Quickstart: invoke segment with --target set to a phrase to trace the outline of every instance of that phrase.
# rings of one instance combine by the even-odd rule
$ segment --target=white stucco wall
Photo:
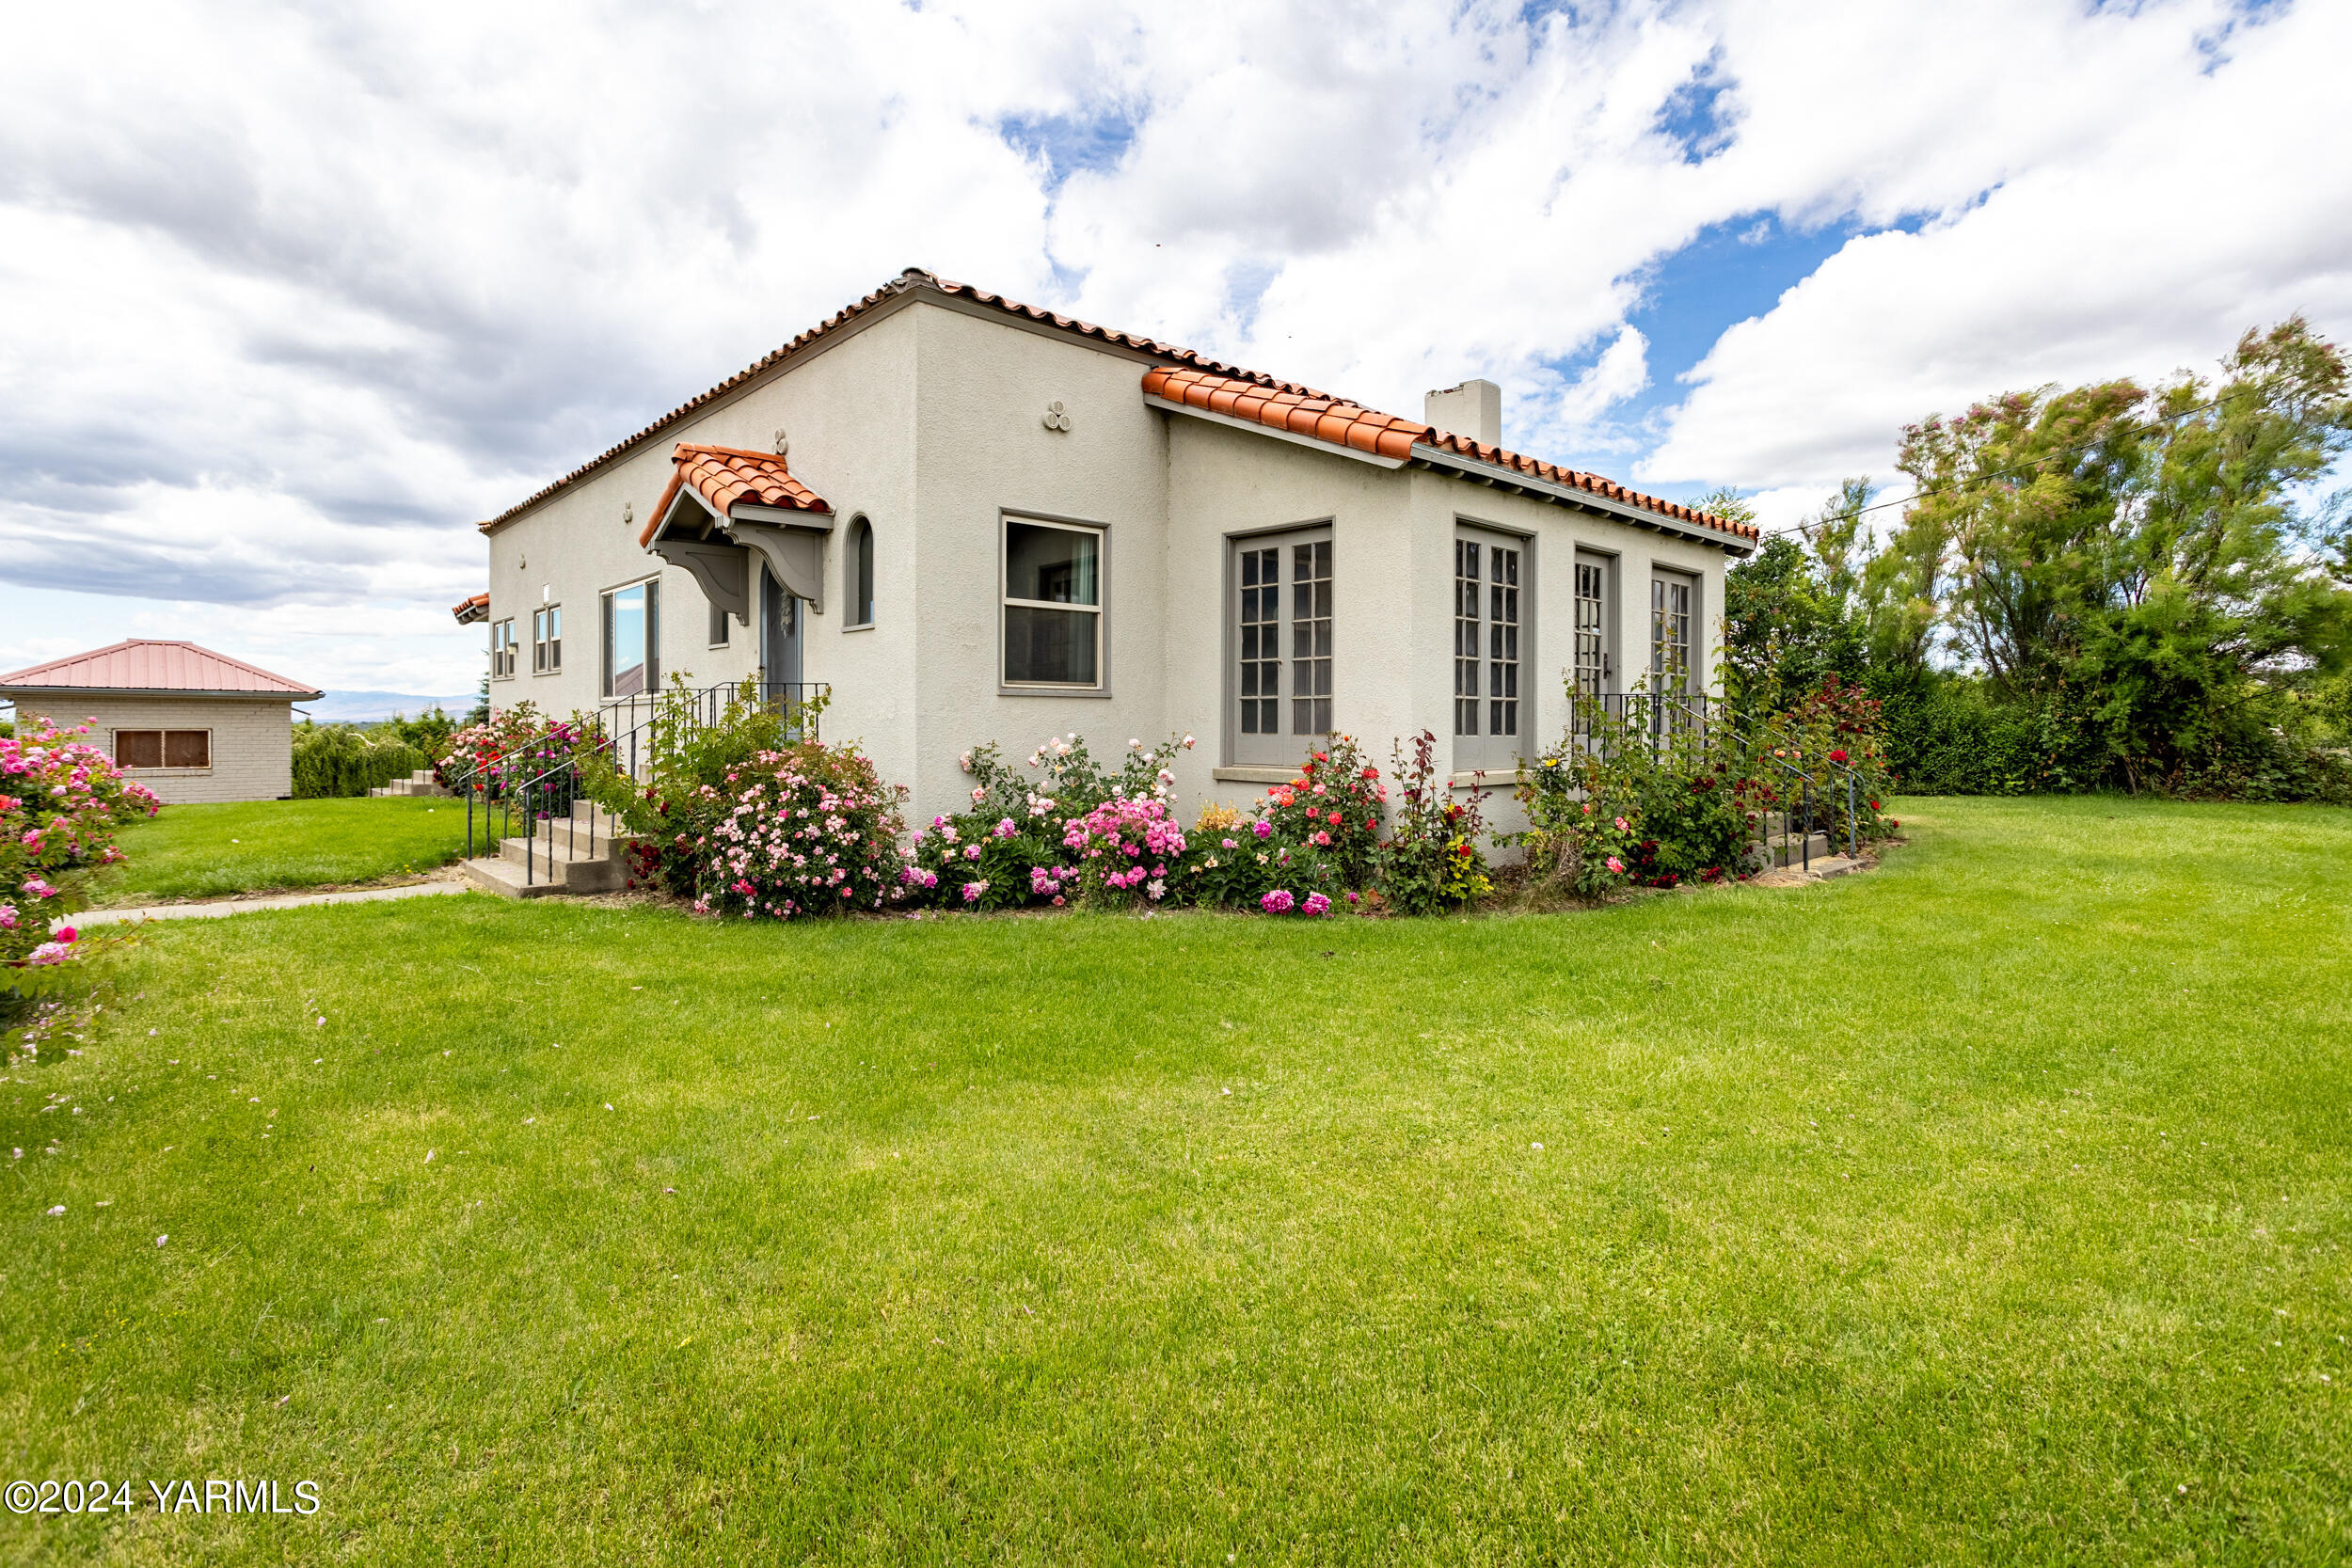
[[[91,724],[88,740],[113,755],[116,730],[210,730],[211,767],[201,769],[161,768],[126,770],[126,775],[150,788],[166,803],[195,803],[278,799],[291,795],[291,702],[284,698],[265,700],[75,693],[72,697],[22,696],[17,700],[20,721],[46,715],[61,725]]]
[[[1453,540],[1458,519],[1526,537],[1532,556],[1523,608],[1522,733],[1530,750],[1556,741],[1567,718],[1562,680],[1573,657],[1573,566],[1579,546],[1613,560],[1615,689],[1629,689],[1647,666],[1650,577],[1669,566],[1699,580],[1692,647],[1702,686],[1711,686],[1725,555],[1720,548],[1425,469],[1387,469],[1265,435],[1151,408],[1140,395],[1146,359],[952,299],[919,293],[882,309],[816,353],[675,427],[501,530],[489,540],[491,619],[516,619],[519,673],[491,684],[498,706],[529,697],[558,716],[600,700],[600,593],[659,573],[662,585],[661,666],[705,684],[752,673],[757,629],[738,625],[726,650],[707,647],[707,608],[693,578],[644,553],[635,538],[670,475],[679,439],[769,451],[778,425],[789,431],[792,472],[837,508],[825,564],[826,606],[804,629],[804,677],[833,685],[826,737],[863,743],[887,778],[912,785],[911,818],[956,809],[970,787],[955,758],[975,742],[993,740],[1017,759],[1048,736],[1078,731],[1106,761],[1133,736],[1150,741],[1189,730],[1200,745],[1182,768],[1187,816],[1208,800],[1246,800],[1263,787],[1243,770],[1211,776],[1229,757],[1228,541],[1236,535],[1328,521],[1335,544],[1335,720],[1386,771],[1392,743],[1427,727],[1453,759]],[[1002,683],[1002,518],[1009,512],[1099,526],[1106,534],[1104,690],[1088,694],[1008,691]],[[847,525],[862,514],[876,530],[876,613],[871,629],[846,630]],[[566,667],[554,676],[531,673],[530,614],[544,592],[566,608]],[[1060,402],[1070,429],[1047,428],[1044,411]]]

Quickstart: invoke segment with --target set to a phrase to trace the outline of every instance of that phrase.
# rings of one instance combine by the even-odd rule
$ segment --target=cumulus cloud
[[[116,594],[147,621],[239,606],[228,623],[301,637],[328,684],[371,687],[389,660],[421,690],[469,686],[480,654],[445,608],[480,584],[482,544],[469,527],[913,263],[1413,414],[1423,390],[1483,373],[1504,385],[1506,440],[1659,484],[1768,486],[1776,511],[1886,461],[1900,422],[2007,386],[2210,360],[2245,326],[2299,307],[2342,328],[2351,208],[2325,67],[2352,42],[2344,8],[2170,0],[2087,11],[2017,0],[1956,7],[1642,0],[1594,9],[1476,0],[1197,4],[710,4],[690,11],[482,1],[288,9],[228,4],[39,8],[18,18],[0,67],[0,568],[13,596]],[[1766,218],[1777,231],[1853,236],[1750,320],[1674,293],[1661,261]],[[330,634],[362,617],[393,641],[361,649]]]

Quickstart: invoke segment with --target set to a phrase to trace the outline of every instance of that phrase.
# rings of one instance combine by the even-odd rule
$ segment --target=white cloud
[[[256,634],[317,610],[389,641],[291,646],[328,685],[381,687],[388,660],[423,690],[468,688],[480,656],[445,607],[479,585],[483,547],[469,526],[913,263],[1413,414],[1423,390],[1484,373],[1504,384],[1506,438],[1547,455],[1600,454],[1628,477],[1821,494],[1844,471],[1883,472],[1900,422],[2010,385],[2208,360],[2245,326],[2303,306],[2336,331],[2351,323],[2352,164],[2327,112],[2352,17],[2309,2],[2249,26],[2217,0],[2083,11],[2025,0],[1931,8],[1845,2],[1644,4],[1534,14],[1507,0],[1262,4],[707,5],[692,11],[445,2],[303,12],[257,6],[39,8],[14,19],[0,86],[0,578],[90,619],[92,642],[125,633],[82,588],[116,593],[128,622],[211,625],[203,602]],[[1710,227],[1764,214],[1787,225],[1925,226],[1857,238],[1760,317],[1726,331],[1686,388],[1632,319],[1656,263]],[[1713,118],[1675,132],[1711,91]]]

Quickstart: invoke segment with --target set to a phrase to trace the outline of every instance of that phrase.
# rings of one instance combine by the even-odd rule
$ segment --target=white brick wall
[[[61,725],[93,724],[88,739],[112,754],[117,730],[210,730],[211,767],[201,769],[147,768],[125,771],[169,804],[276,799],[291,795],[291,702],[283,697],[261,700],[202,697],[130,696],[93,692],[64,698],[26,695],[17,699],[20,724],[46,714]]]

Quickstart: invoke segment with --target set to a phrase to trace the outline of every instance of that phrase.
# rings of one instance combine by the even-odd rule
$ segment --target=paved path
[[[422,896],[454,895],[471,891],[466,882],[448,880],[388,887],[207,902],[163,905],[76,913],[70,921],[77,927],[154,920],[219,917],[258,911],[289,909],[315,905],[385,901]]]

